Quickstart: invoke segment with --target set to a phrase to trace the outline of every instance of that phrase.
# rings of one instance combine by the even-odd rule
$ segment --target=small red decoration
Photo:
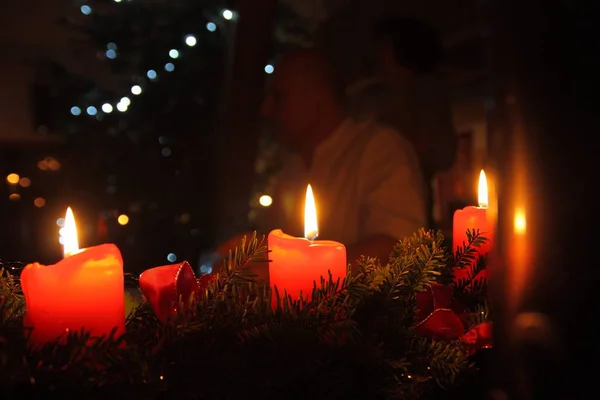
[[[189,305],[190,300],[198,291],[200,287],[195,275],[187,260],[182,263],[157,267],[145,271],[140,275],[139,282],[140,288],[145,296],[152,306],[158,318],[164,322],[171,316],[177,313],[180,299],[184,306]]]
[[[479,349],[492,347],[493,342],[492,337],[492,323],[483,323],[474,327],[465,334],[465,325],[463,316],[464,309],[453,300],[453,287],[434,283],[425,291],[418,294],[417,299],[418,308],[417,317],[420,322],[415,325],[415,331],[421,335],[444,341],[459,340],[463,342],[465,346],[467,354],[473,354]]]

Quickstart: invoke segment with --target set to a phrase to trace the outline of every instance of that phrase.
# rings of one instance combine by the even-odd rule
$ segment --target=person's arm
[[[412,234],[426,224],[426,199],[425,184],[415,152],[409,142],[393,129],[381,129],[374,133],[373,139],[366,149],[360,167],[360,186],[363,214],[360,221],[360,230],[364,238],[354,244],[348,246],[348,261],[353,264],[361,255],[379,258],[384,263],[388,261],[388,257],[397,241]]]

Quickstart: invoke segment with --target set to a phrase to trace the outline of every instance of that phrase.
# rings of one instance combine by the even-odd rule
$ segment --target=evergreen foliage
[[[252,263],[266,260],[267,249],[256,235],[243,241],[226,259],[217,280],[209,284],[196,298],[179,300],[192,305],[164,325],[157,319],[148,303],[141,304],[127,317],[127,334],[122,338],[91,338],[84,332],[71,333],[62,343],[52,343],[36,350],[28,349],[22,319],[25,306],[17,277],[3,269],[0,281],[0,386],[3,399],[22,398],[103,398],[172,399],[287,398],[328,398],[409,399],[446,397],[463,387],[473,384],[476,367],[460,340],[444,342],[417,335],[414,328],[417,323],[417,295],[433,283],[450,284],[454,265],[466,267],[474,248],[485,241],[475,231],[455,259],[444,245],[442,233],[422,230],[395,245],[388,264],[363,256],[357,263],[358,273],[341,281],[323,279],[315,285],[310,300],[295,300],[281,296],[256,283],[249,267]],[[466,308],[477,317],[472,323],[486,322],[488,314],[484,301]],[[271,295],[277,296],[277,307],[271,307]]]

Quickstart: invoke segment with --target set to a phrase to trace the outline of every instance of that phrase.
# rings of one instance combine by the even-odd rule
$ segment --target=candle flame
[[[305,210],[305,238],[311,240],[315,240],[318,236],[318,227],[317,220],[316,207],[313,192],[310,183],[307,187],[306,195]]]
[[[64,250],[64,258],[79,252],[79,248],[76,225],[72,209],[68,207],[66,212],[65,219],[63,234],[64,244],[63,242]]]
[[[479,207],[483,208],[487,208],[489,204],[488,195],[488,190],[487,179],[484,171],[483,168],[480,172],[478,188],[478,199]]]

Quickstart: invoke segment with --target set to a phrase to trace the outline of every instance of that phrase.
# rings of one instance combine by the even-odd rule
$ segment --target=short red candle
[[[328,279],[330,272],[334,282],[339,279],[340,283],[346,278],[347,268],[345,246],[339,242],[323,240],[314,240],[318,235],[318,230],[316,216],[316,209],[310,184],[307,189],[307,194],[305,208],[305,238],[293,237],[284,233],[278,229],[271,231],[268,236],[268,245],[270,252],[270,261],[269,269],[271,289],[277,288],[280,298],[283,298],[284,292],[294,300],[299,300],[301,292],[304,299],[309,298],[315,283],[320,286],[321,277]],[[277,299],[273,293],[273,305]]]
[[[484,255],[491,251],[493,247],[494,225],[493,221],[488,211],[488,196],[487,181],[484,170],[481,170],[479,179],[478,196],[479,207],[469,206],[455,211],[453,219],[453,251],[456,252],[457,248],[468,244],[467,230],[479,230],[480,234],[487,238],[487,242],[477,249],[477,254]],[[455,269],[455,283],[460,279],[467,278],[468,269]],[[477,275],[476,279],[487,277],[487,271],[483,270]]]
[[[36,263],[27,265],[21,273],[21,284],[25,298],[27,311],[24,324],[33,328],[30,344],[37,345],[55,341],[67,331],[75,332],[84,329],[93,336],[109,335],[114,328],[118,337],[125,332],[125,312],[123,262],[119,249],[113,244],[106,244],[79,250],[74,219],[69,207],[65,221],[65,258],[54,265],[47,266]]]

